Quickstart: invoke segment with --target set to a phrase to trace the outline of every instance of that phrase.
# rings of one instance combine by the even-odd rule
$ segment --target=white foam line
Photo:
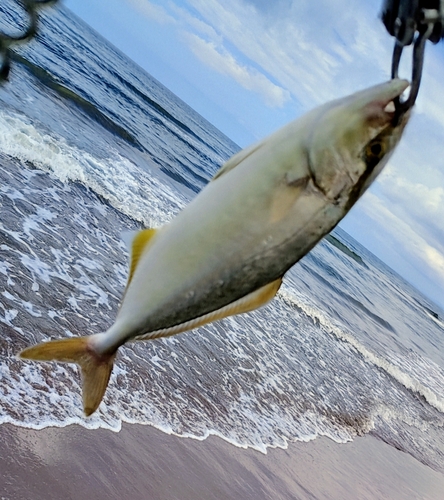
[[[0,110],[0,150],[9,155],[23,161],[30,162],[43,170],[50,172],[63,182],[79,181],[105,198],[117,209],[148,226],[156,225],[170,219],[186,202],[183,197],[156,179],[143,174],[133,163],[111,151],[111,158],[99,160],[86,152],[71,146],[62,138],[49,135],[43,128],[21,115]],[[341,429],[341,434],[328,433],[323,422],[318,420],[316,414],[301,423],[304,432],[296,438],[281,437],[281,444],[249,444],[241,442],[216,430],[206,429],[201,436],[189,433],[178,434],[168,424],[154,423],[148,420],[163,421],[162,416],[153,409],[148,409],[145,421],[114,414],[115,409],[109,409],[102,404],[100,413],[93,418],[87,420],[79,416],[68,416],[61,421],[53,420],[41,420],[37,423],[29,422],[20,422],[8,415],[1,416],[0,423],[8,422],[15,425],[35,429],[41,429],[49,426],[58,427],[75,424],[91,429],[103,428],[116,432],[121,430],[122,423],[150,425],[166,433],[185,438],[204,440],[211,436],[216,436],[239,448],[252,448],[266,454],[268,448],[287,448],[289,442],[314,440],[319,436],[325,436],[342,443],[353,440],[353,436],[348,429]],[[293,303],[311,317],[316,318],[326,330],[331,332],[339,339],[349,344],[369,362],[379,367],[409,389],[420,394],[439,411],[444,413],[444,401],[428,388],[387,361],[373,353],[354,338],[331,324],[321,313],[282,289],[280,297]],[[35,260],[26,264],[43,279],[47,274],[47,270]],[[48,214],[42,212],[34,219],[28,218],[28,230],[38,230],[38,225]],[[3,310],[5,315],[0,320],[11,326],[17,311],[13,309]],[[0,266],[0,273],[8,272],[8,265],[2,262]],[[83,293],[93,293],[89,288]],[[106,300],[99,294],[99,300]]]
[[[274,444],[266,443],[254,444],[242,443],[214,429],[208,429],[200,435],[185,432],[181,434],[174,431],[171,426],[147,421],[143,421],[122,416],[112,425],[99,418],[92,420],[87,420],[83,418],[73,417],[68,417],[61,421],[49,420],[36,423],[18,421],[8,415],[4,415],[0,420],[0,425],[6,423],[23,428],[35,430],[40,430],[50,427],[62,428],[71,425],[79,425],[89,430],[96,430],[100,428],[118,433],[122,430],[122,424],[150,426],[166,434],[185,439],[191,439],[199,441],[204,441],[211,436],[217,437],[240,449],[253,449],[261,453],[266,455],[269,449],[288,449],[289,443],[302,442],[309,442],[321,437],[326,437],[339,444],[343,444],[353,441],[353,436],[343,439],[341,439],[327,432],[313,432],[306,435],[293,438],[281,437],[283,444]]]
[[[444,414],[444,400],[438,396],[430,389],[420,382],[401,370],[390,362],[374,353],[364,346],[355,338],[341,329],[335,326],[319,311],[299,300],[289,291],[281,289],[278,294],[284,301],[301,309],[307,315],[318,320],[325,330],[329,331],[334,334],[336,338],[345,342],[351,346],[364,357],[365,360],[381,369],[408,389],[420,395],[432,406],[440,412]]]
[[[321,436],[327,437],[340,444],[344,444],[346,442],[352,442],[351,438],[347,441],[338,440],[327,434],[321,433],[317,433],[298,439],[283,439],[285,443],[282,445],[263,444],[259,445],[251,445],[244,443],[240,443],[234,439],[228,437],[216,430],[206,430],[203,435],[199,436],[189,433],[178,434],[169,427],[165,427],[157,424],[149,423],[141,423],[137,421],[132,421],[128,419],[122,419],[125,423],[129,424],[148,425],[157,429],[167,434],[186,439],[191,439],[199,441],[204,441],[211,436],[217,437],[240,449],[253,449],[265,455],[267,454],[268,449],[288,449],[289,443],[298,442],[310,442]]]
[[[29,162],[44,171],[51,173],[63,182],[78,181],[104,198],[115,208],[132,218],[140,221],[146,226],[152,227],[169,221],[187,202],[184,195],[163,183],[153,175],[144,172],[129,160],[119,155],[117,151],[109,150],[109,158],[99,159],[88,153],[68,144],[65,139],[46,130],[41,124],[33,122],[26,116],[8,110],[0,110],[0,151],[24,162]]]

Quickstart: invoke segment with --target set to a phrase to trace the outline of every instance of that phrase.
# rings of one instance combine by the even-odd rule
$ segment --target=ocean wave
[[[107,130],[120,137],[132,145],[142,150],[144,148],[134,135],[111,119],[106,114],[102,112],[92,103],[59,82],[51,73],[18,54],[17,52],[11,51],[12,60],[24,66],[35,77],[42,83],[56,92],[62,97],[71,101],[89,116],[100,124]]]
[[[199,439],[215,434],[238,446],[255,448],[263,452],[269,447],[284,447],[293,440],[308,440],[324,434],[339,442],[345,442],[361,432],[365,417],[348,418],[346,411],[317,412],[314,404],[305,406],[296,387],[287,393],[296,378],[287,370],[274,370],[279,358],[268,355],[271,341],[278,355],[291,358],[292,352],[281,344],[274,333],[282,317],[273,313],[273,324],[267,327],[263,311],[247,317],[228,318],[224,325],[214,324],[177,338],[137,344],[121,349],[103,404],[93,417],[85,418],[82,413],[80,378],[76,368],[68,365],[25,363],[14,356],[27,345],[51,338],[104,331],[117,310],[119,298],[124,288],[126,256],[119,238],[120,230],[128,221],[121,213],[102,203],[97,196],[77,183],[63,183],[51,175],[3,156],[1,169],[0,282],[5,291],[0,297],[0,321],[2,330],[0,372],[0,422],[37,429],[49,426],[65,426],[75,423],[91,429],[102,428],[119,432],[122,422],[152,425],[166,432]],[[245,338],[245,330],[251,333],[252,339]],[[26,133],[36,133],[30,128],[26,128]]]
[[[393,412],[394,402],[373,406],[373,397],[366,394],[373,380],[381,377],[374,371],[360,372],[359,359],[349,355],[355,351],[369,363],[383,365],[382,361],[341,329],[310,304],[310,300],[284,284],[278,299],[267,309],[227,320],[172,339],[123,348],[100,411],[91,418],[84,418],[81,408],[81,390],[76,369],[70,366],[26,364],[14,359],[12,355],[29,343],[60,335],[71,336],[84,331],[99,331],[115,311],[125,280],[125,255],[120,251],[107,257],[110,249],[118,249],[119,224],[108,204],[149,225],[169,220],[185,201],[185,197],[157,179],[137,170],[130,162],[116,155],[116,161],[95,158],[47,132],[39,125],[18,114],[1,110],[0,115],[0,150],[38,170],[30,170],[25,167],[7,172],[0,193],[3,211],[9,207],[1,229],[6,259],[0,262],[0,278],[26,284],[25,291],[9,281],[6,295],[0,296],[0,322],[13,341],[2,345],[5,362],[0,363],[1,421],[32,428],[78,424],[91,429],[102,428],[119,432],[122,422],[152,425],[165,432],[195,439],[216,435],[239,447],[251,447],[263,452],[272,447],[286,448],[291,441],[307,441],[324,435],[338,442],[346,442],[373,429],[378,418],[398,418]],[[59,248],[60,223],[71,245]],[[106,200],[106,204],[78,185],[66,181],[79,181]],[[332,332],[349,347],[345,349],[328,334]],[[363,377],[363,385],[355,386],[356,373]],[[335,380],[333,374],[342,369],[341,380]]]
[[[430,360],[425,360],[418,355],[414,355],[416,361],[410,364],[407,357],[402,359],[394,354],[386,353],[390,360],[386,359],[370,350],[349,333],[346,332],[343,325],[335,324],[333,320],[328,319],[320,310],[305,301],[288,288],[281,288],[277,295],[289,305],[302,311],[313,320],[323,327],[325,331],[330,332],[338,339],[353,347],[366,361],[381,369],[407,389],[421,396],[432,406],[440,412],[444,414],[444,375],[440,367]],[[433,384],[431,374],[435,374],[434,390],[425,384],[424,380]],[[423,381],[416,377],[411,373],[419,375]]]
[[[0,113],[0,200],[0,328],[0,421],[37,429],[78,424],[91,429],[103,428],[118,432],[123,422],[151,425],[167,433],[200,440],[215,434],[236,446],[264,451],[271,447],[286,448],[291,441],[309,441],[323,435],[342,443],[369,432],[386,431],[387,441],[416,457],[417,450],[441,464],[442,414],[435,408],[443,402],[443,372],[425,358],[409,353],[404,345],[415,348],[414,333],[402,344],[396,343],[402,332],[403,314],[411,308],[410,289],[404,290],[406,302],[387,292],[387,316],[400,335],[391,335],[390,325],[373,313],[376,308],[355,310],[361,303],[353,303],[355,283],[339,270],[342,264],[362,278],[362,294],[374,305],[382,303],[374,291],[383,279],[392,284],[390,271],[372,272],[379,265],[372,255],[340,236],[337,245],[348,257],[326,244],[317,247],[318,263],[310,256],[300,268],[322,269],[332,287],[322,286],[318,278],[304,271],[303,289],[317,297],[304,296],[288,278],[278,298],[262,310],[224,320],[178,337],[127,346],[121,348],[103,404],[91,418],[83,417],[79,376],[75,366],[26,363],[14,357],[22,348],[47,339],[106,331],[115,316],[127,277],[127,257],[120,232],[143,225],[153,227],[169,221],[189,200],[185,185],[197,191],[225,157],[237,151],[235,146],[188,107],[69,15],[50,16],[36,44],[18,50],[32,62],[14,65],[14,80],[0,92],[6,103]],[[430,327],[430,344],[421,341],[421,353],[431,352],[442,329],[433,327],[443,318],[424,314],[405,328]],[[347,328],[327,317],[335,303],[341,304]],[[382,351],[386,335],[397,339],[389,344],[404,354]],[[313,304],[317,301],[325,304],[325,312]],[[153,170],[142,171],[147,159]],[[388,310],[399,306],[392,320]],[[366,267],[356,264],[363,255]]]
[[[239,448],[252,448],[265,454],[268,448],[279,448],[286,449],[291,442],[308,442],[321,436],[329,438],[338,443],[351,442],[357,435],[362,435],[373,429],[374,421],[364,417],[360,421],[345,415],[323,415],[309,410],[292,419],[279,412],[258,413],[256,409],[257,401],[245,393],[230,409],[230,419],[224,428],[213,426],[211,421],[201,415],[194,422],[191,428],[183,428],[183,424],[175,418],[174,414],[167,415],[153,404],[142,391],[135,389],[130,393],[123,394],[118,383],[119,377],[127,375],[127,370],[122,367],[122,361],[128,362],[126,355],[113,371],[105,401],[100,407],[100,411],[88,418],[84,417],[81,408],[80,386],[74,369],[65,365],[51,366],[53,376],[57,375],[57,381],[48,381],[42,368],[30,365],[18,368],[17,363],[11,368],[4,364],[0,364],[0,392],[5,400],[0,417],[0,424],[7,423],[26,428],[38,430],[48,427],[63,427],[75,424],[91,430],[100,428],[120,433],[123,423],[153,426],[162,432],[184,438],[204,440],[213,435],[221,438]]]
[[[0,151],[10,156],[56,176],[62,182],[77,181],[101,196],[115,208],[135,220],[139,221],[147,227],[157,226],[168,222],[188,201],[184,194],[163,183],[155,176],[143,171],[115,151],[111,151],[108,158],[98,158],[87,152],[68,144],[65,139],[49,132],[44,126],[14,111],[2,109],[0,113]]]

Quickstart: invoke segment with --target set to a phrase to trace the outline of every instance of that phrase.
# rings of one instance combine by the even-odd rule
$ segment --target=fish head
[[[326,105],[317,116],[310,136],[308,150],[308,161],[311,174],[315,185],[328,199],[335,200],[347,198],[352,205],[370,185],[386,164],[399,141],[410,116],[410,111],[400,114],[396,111],[394,100],[400,97],[409,84],[406,80],[394,79],[386,83],[378,85]]]

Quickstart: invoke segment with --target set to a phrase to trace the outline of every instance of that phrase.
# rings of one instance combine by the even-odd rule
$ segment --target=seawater
[[[74,366],[28,363],[15,358],[20,349],[46,339],[104,332],[113,322],[126,283],[128,255],[120,234],[125,231],[160,226],[173,218],[208,181],[220,165],[239,148],[145,72],[132,63],[63,7],[44,14],[39,41],[16,50],[10,83],[0,89],[0,422],[32,428],[76,424],[119,431],[123,422],[152,425],[168,433],[201,440],[214,433],[239,447],[252,447],[264,452],[270,447],[285,447],[292,441],[308,441],[323,435],[342,443],[369,432],[436,469],[444,471],[444,313],[344,232],[338,229],[290,270],[276,299],[266,307],[252,313],[224,320],[175,337],[126,345],[120,351],[107,392],[98,412],[88,419],[82,415],[79,376]],[[0,8],[0,17],[6,25],[20,24],[20,17],[5,3]]]

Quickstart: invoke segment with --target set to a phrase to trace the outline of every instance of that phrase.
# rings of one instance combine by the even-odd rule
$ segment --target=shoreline
[[[321,499],[332,500],[382,499],[389,500],[438,500],[444,489],[444,475],[422,464],[409,455],[395,449],[371,435],[356,438],[350,443],[340,444],[323,437],[307,442],[291,442],[287,449],[275,448],[264,454],[256,450],[239,448],[216,436],[211,436],[202,441],[167,434],[153,427],[136,424],[123,424],[120,433],[102,429],[92,430],[76,425],[59,428],[51,427],[40,430],[34,430],[7,424],[0,424],[0,437],[2,444],[0,455],[0,497],[5,500],[40,499],[100,499],[201,500]]]

